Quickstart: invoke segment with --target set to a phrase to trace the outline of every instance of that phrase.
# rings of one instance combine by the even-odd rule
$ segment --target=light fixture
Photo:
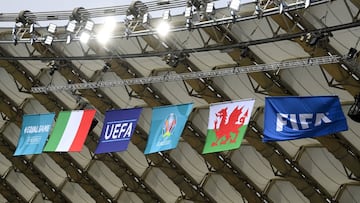
[[[304,3],[304,8],[308,8],[310,5],[310,0],[305,0]]]
[[[48,32],[54,34],[56,32],[57,26],[56,24],[50,23],[47,30]]]
[[[32,34],[34,31],[34,24],[31,24],[29,29],[29,33]]]
[[[142,23],[145,24],[149,24],[150,22],[150,14],[149,13],[145,13],[143,16],[143,18]]]
[[[69,22],[66,28],[66,31],[73,33],[75,32],[75,28],[76,28],[77,21],[73,20]]]
[[[170,31],[170,27],[169,23],[165,21],[161,21],[158,25],[156,31],[157,29],[157,32],[161,37],[165,37],[169,32]]]
[[[49,35],[45,37],[44,43],[48,45],[51,45],[53,41],[54,37]]]
[[[86,31],[83,31],[80,35],[80,42],[85,44],[89,41],[90,37],[90,33]]]
[[[71,35],[69,35],[71,34],[67,35],[66,40],[66,44],[70,44],[72,39]]]
[[[229,8],[233,11],[239,11],[240,10],[240,6],[241,4],[240,0],[231,0],[229,6]]]
[[[356,54],[357,53],[357,49],[356,49],[352,47],[349,49],[349,51],[347,55],[347,59],[351,59],[354,58],[354,57]]]
[[[94,22],[90,20],[86,21],[86,23],[84,29],[89,30],[87,31],[92,31],[94,27]]]
[[[163,12],[163,16],[162,17],[164,21],[166,21],[170,20],[171,16],[170,14],[170,10],[166,10]]]
[[[255,7],[254,15],[256,15],[259,20],[263,15],[263,12],[260,6],[260,5],[257,4]]]
[[[190,6],[191,7],[186,7],[185,9],[185,13],[184,14],[185,18],[191,18],[192,16],[192,7]]]
[[[214,14],[215,6],[215,5],[212,1],[211,3],[207,3],[206,9],[206,13],[209,14]]]
[[[107,43],[111,36],[116,25],[114,18],[107,18],[105,22],[102,26],[101,29],[96,36],[97,40],[102,44],[105,45]]]
[[[281,1],[279,4],[279,14],[282,14],[284,10],[287,6],[286,3],[282,0]]]
[[[356,122],[360,122],[360,94],[359,94],[354,97],[355,101],[354,102],[349,109],[348,114],[348,115],[352,120]]]

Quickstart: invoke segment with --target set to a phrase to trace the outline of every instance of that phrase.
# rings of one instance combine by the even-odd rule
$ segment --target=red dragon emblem
[[[244,123],[245,119],[248,115],[248,109],[242,116],[243,108],[242,106],[240,109],[238,105],[230,114],[229,119],[228,116],[227,107],[222,109],[215,114],[217,118],[219,118],[214,121],[214,131],[216,134],[216,141],[212,143],[212,146],[217,146],[219,141],[221,140],[220,145],[226,144],[230,139],[230,143],[235,143],[239,133],[239,129]],[[235,134],[234,138],[231,137],[231,133]],[[219,119],[220,123],[218,124]],[[224,138],[225,136],[225,139],[221,139]]]

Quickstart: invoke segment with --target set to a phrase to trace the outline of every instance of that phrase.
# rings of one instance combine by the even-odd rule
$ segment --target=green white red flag
[[[209,120],[206,140],[205,145],[203,150],[203,154],[228,150],[236,149],[240,147],[242,141],[247,128],[255,101],[254,99],[248,99],[246,100],[234,101],[223,103],[211,104],[209,112]]]
[[[59,113],[56,123],[48,141],[43,151],[48,151],[48,152],[52,151],[61,152],[77,152],[81,151],[84,143],[89,131],[92,122],[96,112],[95,110],[76,110],[74,111],[64,111]]]

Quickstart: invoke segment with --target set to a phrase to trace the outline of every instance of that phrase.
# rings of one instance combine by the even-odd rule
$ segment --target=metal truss
[[[32,93],[45,93],[51,91],[61,91],[72,90],[89,89],[104,88],[127,85],[140,85],[156,83],[178,81],[205,78],[209,78],[225,76],[248,73],[267,71],[274,71],[284,69],[288,69],[306,67],[317,65],[337,63],[341,60],[340,56],[333,55],[331,56],[327,56],[301,59],[279,62],[271,64],[262,64],[247,66],[240,66],[236,67],[205,71],[194,72],[184,73],[175,74],[175,73],[158,76],[154,76],[138,78],[134,78],[112,81],[103,81],[83,83],[71,84],[55,86],[32,87],[31,90]]]

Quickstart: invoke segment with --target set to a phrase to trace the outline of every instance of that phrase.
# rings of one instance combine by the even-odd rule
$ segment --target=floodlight
[[[145,13],[143,17],[142,23],[145,24],[149,24],[150,22],[150,14],[149,13]]]
[[[207,3],[206,12],[206,13],[211,14],[213,14],[214,13],[215,5],[212,1],[211,3]]]
[[[47,30],[49,31],[47,32],[54,34],[56,31],[57,25],[52,23],[50,23]]]
[[[349,49],[349,51],[347,55],[348,60],[349,59],[354,58],[355,54],[356,56],[357,51],[358,50],[352,47]]]
[[[162,21],[157,27],[157,32],[161,37],[165,37],[168,33],[170,30],[170,26],[168,22]]]
[[[71,32],[73,33],[75,30],[77,22],[74,20],[73,20],[69,22],[66,28],[66,31]]]
[[[48,45],[51,45],[53,41],[54,37],[53,39],[53,36],[49,36],[51,35],[47,36],[46,37],[44,43]]]
[[[165,10],[163,14],[163,20],[170,20],[170,16],[171,18],[170,14],[170,10]]]
[[[185,18],[191,18],[192,16],[192,7],[186,7],[185,9],[185,13],[184,14]]]
[[[103,25],[100,31],[99,32],[96,37],[98,41],[102,44],[106,44],[108,40],[109,40],[112,33],[116,25],[114,18],[108,18]]]
[[[89,31],[92,31],[94,26],[94,22],[89,20],[90,21],[87,21],[84,28]]]
[[[231,10],[238,11],[239,11],[241,3],[240,0],[231,0],[230,5],[229,3],[229,7]]]
[[[34,24],[31,24],[29,30],[29,32],[30,34],[34,32]]]
[[[72,39],[71,35],[67,35],[66,42],[66,44],[70,44]]]
[[[83,31],[80,36],[80,42],[85,43],[85,44],[89,41],[90,37],[90,33],[85,31]]]
[[[305,0],[304,3],[304,7],[307,8],[310,6],[310,0]]]

